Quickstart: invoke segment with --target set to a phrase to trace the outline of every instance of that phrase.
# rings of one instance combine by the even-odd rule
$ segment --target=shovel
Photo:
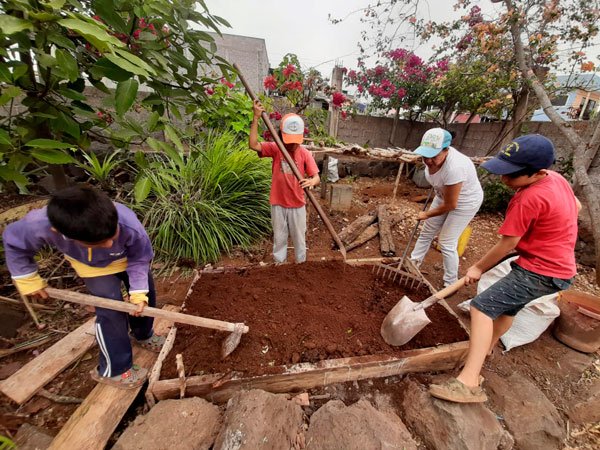
[[[397,303],[387,315],[384,320],[381,327],[381,334],[388,345],[401,346],[407,343],[431,322],[426,313],[425,309],[437,303],[445,298],[445,297],[454,293],[464,286],[465,282],[465,276],[454,283],[437,292],[425,300],[419,303],[415,303],[405,296]]]
[[[227,331],[231,333],[223,342],[221,352],[222,359],[234,351],[239,344],[243,333],[247,333],[250,329],[243,323],[232,323],[175,312],[147,306],[144,309],[141,316],[165,319],[171,321],[223,331]],[[137,312],[138,306],[130,303],[89,295],[52,288],[45,289],[49,296],[56,299],[84,305],[103,308],[128,313]]]

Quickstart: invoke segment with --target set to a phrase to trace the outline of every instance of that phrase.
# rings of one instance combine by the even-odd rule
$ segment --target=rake
[[[390,264],[378,264],[373,267],[373,272],[379,277],[385,279],[392,279],[392,283],[397,281],[400,284],[412,289],[417,289],[424,284],[432,290],[432,287],[422,274],[418,268],[407,256],[415,236],[418,230],[421,220],[417,220],[402,256],[399,262]],[[425,211],[429,205],[434,189],[431,188],[422,210]]]

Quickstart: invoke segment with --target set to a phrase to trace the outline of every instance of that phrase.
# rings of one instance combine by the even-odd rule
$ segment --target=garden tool
[[[280,138],[278,133],[272,124],[267,113],[263,111],[261,115],[264,122],[296,178],[300,181],[304,178],[298,169],[294,161],[289,154]],[[309,189],[305,188],[304,190],[308,198],[315,208],[320,216],[338,247],[345,261],[346,259],[346,250],[344,246],[330,221],[317,200]],[[244,77],[239,66],[234,63],[233,66],[237,72],[239,78],[253,102],[258,99]]]
[[[454,293],[464,286],[465,282],[465,276],[454,283],[437,292],[425,300],[419,303],[415,303],[405,296],[397,303],[387,315],[384,320],[381,327],[381,335],[388,344],[396,346],[400,346],[406,344],[415,336],[427,325],[431,322],[426,313],[425,309],[437,303],[446,297]]]
[[[386,264],[380,264],[373,267],[373,272],[377,268],[376,275],[385,278],[389,278],[394,274],[392,281],[395,281],[399,274],[398,282],[411,287],[412,288],[418,287],[425,282],[425,281],[421,273],[415,265],[407,256],[420,224],[422,220],[417,220],[406,246],[402,256],[398,263]],[[428,206],[434,190],[435,189],[431,188],[423,207],[422,211],[426,210]]]
[[[249,327],[242,323],[233,323],[190,315],[146,306],[140,316],[159,318],[175,322],[218,330],[232,332],[222,343],[221,356],[224,358],[234,351],[239,344],[242,334],[249,332]],[[128,313],[132,313],[138,311],[138,306],[131,303],[68,291],[52,288],[46,288],[46,292],[53,298],[83,305],[103,308]]]

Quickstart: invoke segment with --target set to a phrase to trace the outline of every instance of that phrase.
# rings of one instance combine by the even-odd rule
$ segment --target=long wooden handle
[[[61,300],[84,305],[103,308],[128,313],[134,312],[138,309],[137,305],[121,301],[100,297],[52,288],[45,288],[46,292],[52,297]],[[170,321],[224,331],[232,332],[236,331],[236,324],[228,322],[211,319],[180,313],[147,306],[143,311],[142,316],[165,319]],[[240,329],[243,333],[247,333],[250,329],[244,324]]]
[[[462,288],[465,285],[466,277],[464,277],[450,285],[444,288],[417,305],[414,309],[424,309],[442,300],[449,295],[450,295]]]
[[[302,175],[299,171],[294,161],[289,154],[280,138],[278,133],[272,124],[267,113],[263,111],[261,117],[295,176],[299,181],[303,179]],[[344,259],[346,259],[346,250],[338,235],[326,214],[323,210],[320,204],[309,189],[305,187],[305,191],[310,201],[313,205],[326,226],[329,232],[336,243]],[[239,78],[253,102],[258,99],[243,75],[239,66],[235,62],[233,66],[237,72]]]

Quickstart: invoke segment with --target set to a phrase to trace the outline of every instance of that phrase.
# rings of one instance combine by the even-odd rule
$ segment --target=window
[[[554,106],[564,106],[566,103],[568,96],[566,95],[560,95],[555,97],[551,100],[551,104]]]

